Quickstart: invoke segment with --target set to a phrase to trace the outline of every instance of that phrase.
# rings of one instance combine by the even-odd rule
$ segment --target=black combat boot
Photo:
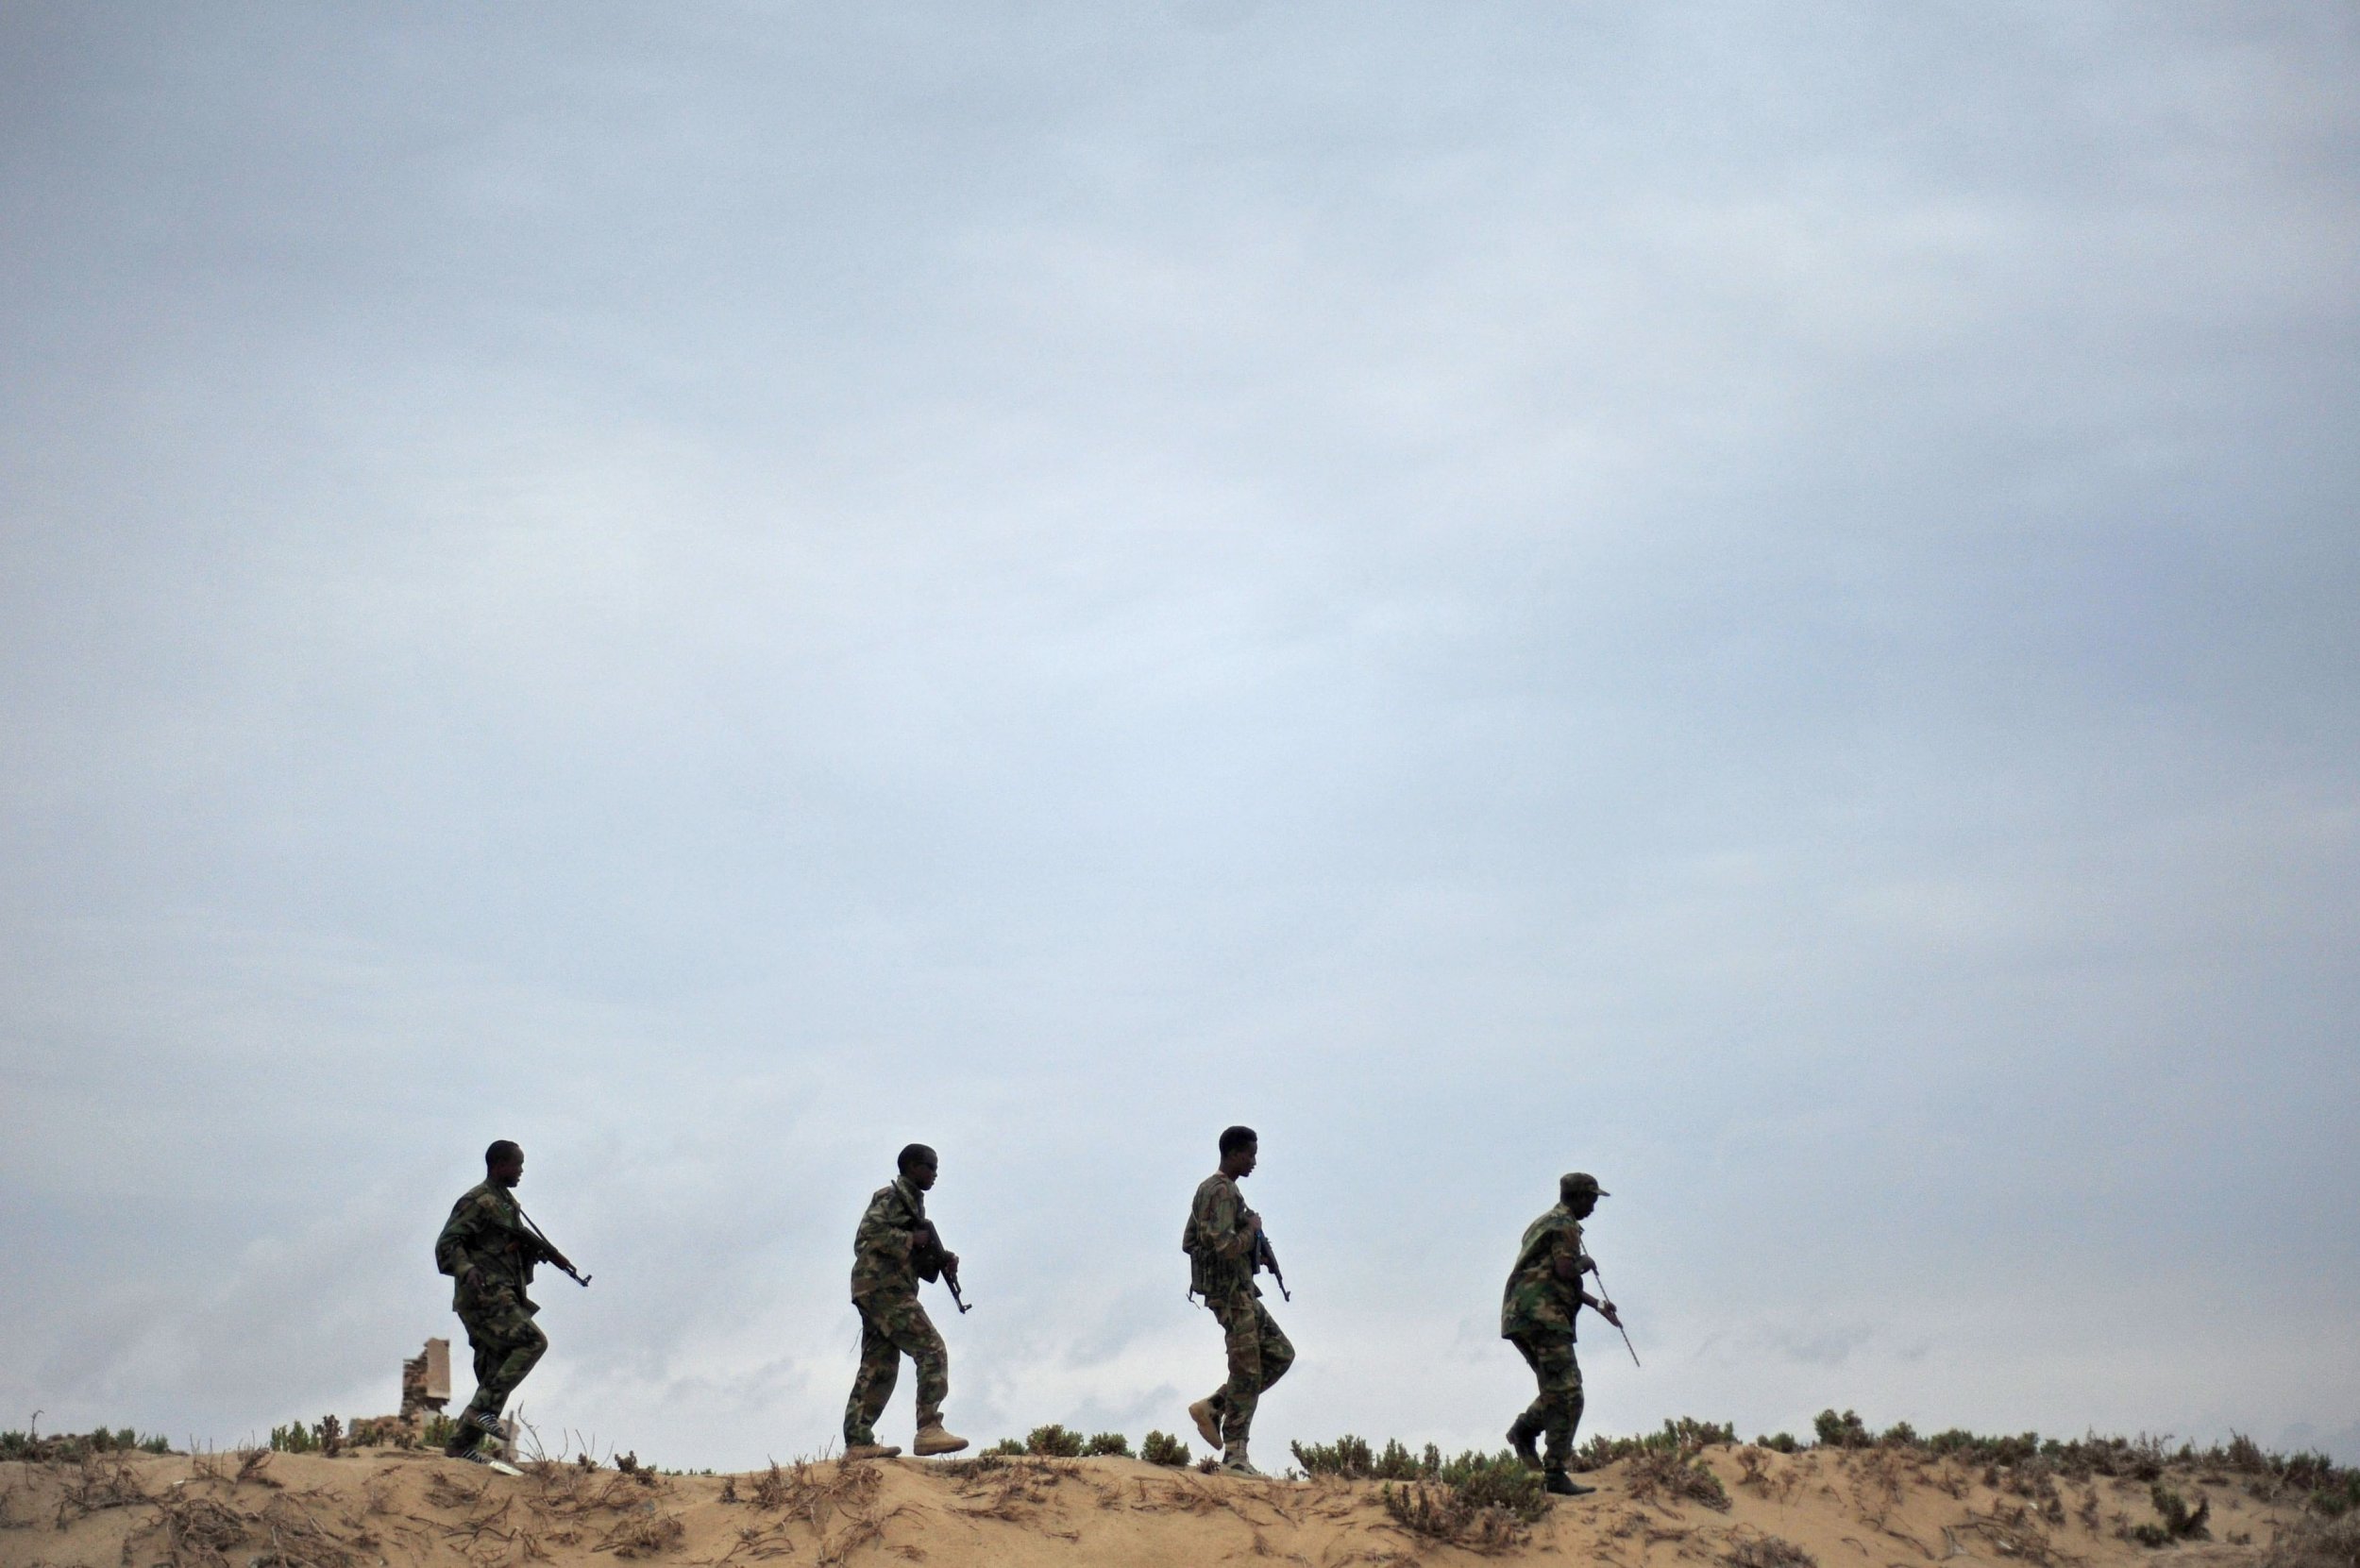
[[[1574,1481],[1563,1468],[1551,1468],[1546,1473],[1544,1483],[1545,1491],[1551,1494],[1573,1497],[1593,1494],[1598,1489]]]
[[[1508,1431],[1506,1435],[1519,1460],[1528,1469],[1539,1470],[1543,1469],[1543,1462],[1535,1442],[1540,1430],[1529,1424],[1527,1416],[1520,1415]]]

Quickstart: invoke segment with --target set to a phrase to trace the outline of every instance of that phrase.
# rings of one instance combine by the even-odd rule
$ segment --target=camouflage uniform
[[[1526,1434],[1546,1434],[1545,1462],[1550,1469],[1563,1469],[1571,1457],[1574,1436],[1584,1408],[1581,1375],[1576,1359],[1576,1317],[1583,1303],[1579,1273],[1569,1279],[1557,1273],[1560,1260],[1568,1271],[1578,1271],[1583,1255],[1580,1223],[1562,1201],[1527,1226],[1504,1293],[1501,1336],[1514,1343],[1537,1376],[1539,1394],[1515,1424]]]
[[[476,1391],[462,1415],[497,1420],[509,1398],[549,1346],[547,1337],[532,1320],[539,1307],[526,1296],[533,1266],[554,1255],[525,1224],[509,1189],[488,1179],[468,1190],[456,1202],[434,1247],[439,1271],[455,1278],[453,1307],[464,1326],[473,1354]],[[471,1267],[480,1273],[480,1286],[471,1290],[464,1278]]]
[[[912,1237],[925,1222],[923,1193],[905,1177],[899,1177],[874,1194],[856,1229],[851,1296],[863,1324],[859,1367],[845,1412],[843,1432],[847,1447],[875,1443],[874,1427],[896,1386],[901,1355],[907,1354],[917,1365],[917,1425],[920,1429],[938,1425],[948,1391],[948,1349],[918,1298],[919,1264],[913,1256]]]
[[[1219,1420],[1224,1442],[1233,1445],[1246,1442],[1260,1394],[1286,1374],[1294,1357],[1294,1350],[1265,1307],[1254,1280],[1256,1230],[1235,1179],[1218,1172],[1202,1182],[1194,1194],[1182,1242],[1191,1261],[1191,1292],[1201,1294],[1225,1332],[1228,1381],[1209,1401]]]

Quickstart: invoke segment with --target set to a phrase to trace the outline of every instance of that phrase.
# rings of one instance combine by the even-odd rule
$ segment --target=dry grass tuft
[[[1782,1504],[1791,1502],[1798,1487],[1798,1478],[1792,1467],[1774,1472],[1769,1463],[1769,1456],[1777,1451],[1748,1444],[1738,1450],[1737,1458],[1742,1473],[1737,1485]]]
[[[677,1515],[657,1512],[651,1503],[643,1509],[615,1523],[592,1549],[596,1551],[610,1551],[619,1559],[653,1558],[677,1547],[684,1536],[684,1526]]]
[[[2035,1564],[2042,1568],[2055,1568],[2056,1564],[2076,1562],[2081,1560],[2059,1550],[2030,1508],[2000,1502],[1989,1513],[1979,1513],[1970,1508],[1965,1518],[1952,1532],[1980,1534],[1997,1555]]]
[[[264,1550],[250,1560],[247,1568],[351,1568],[362,1560],[363,1553],[377,1544],[375,1538],[360,1527],[357,1520],[338,1521],[345,1534],[295,1497],[275,1495],[255,1519],[255,1533],[267,1543]]]
[[[163,1530],[165,1560],[174,1568],[226,1568],[228,1548],[246,1541],[251,1516],[216,1500],[176,1492],[160,1499],[158,1522]]]
[[[825,1568],[881,1540],[886,1524],[903,1509],[879,1510],[882,1474],[878,1466],[860,1462],[822,1466],[802,1458],[784,1467],[775,1462],[749,1478],[742,1492],[732,1484],[726,1495],[743,1500],[757,1510],[781,1514],[780,1522],[741,1530],[737,1541],[720,1560],[758,1559],[792,1555],[794,1549],[785,1526],[798,1522],[808,1525],[816,1537],[816,1562]]]
[[[1079,1465],[1040,1459],[995,1459],[988,1465],[980,1458],[973,1468],[960,1473],[959,1496],[971,1502],[954,1510],[966,1516],[1012,1523],[1031,1521],[1048,1501],[1048,1491],[1081,1474]]]
[[[1731,1508],[1730,1499],[1717,1475],[1701,1462],[1693,1449],[1658,1449],[1628,1461],[1625,1481],[1632,1497],[1668,1509],[1689,1501],[1721,1512]]]
[[[1721,1560],[1734,1568],[1819,1568],[1817,1558],[1802,1547],[1780,1538],[1764,1534],[1747,1534],[1730,1540]]]
[[[2264,1568],[2360,1568],[2360,1512],[2349,1511],[2332,1520],[2305,1519],[2277,1536],[2262,1558]]]
[[[1503,1553],[1518,1547],[1529,1538],[1528,1522],[1510,1509],[1498,1504],[1478,1502],[1462,1488],[1445,1483],[1410,1482],[1398,1485],[1388,1482],[1380,1488],[1380,1501],[1393,1523],[1415,1537],[1484,1555]]]
[[[93,1454],[83,1457],[75,1475],[62,1487],[57,1516],[57,1527],[63,1528],[76,1519],[106,1509],[144,1504],[154,1500],[138,1482],[126,1458]]]

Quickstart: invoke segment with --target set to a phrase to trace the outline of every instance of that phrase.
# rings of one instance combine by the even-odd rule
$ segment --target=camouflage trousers
[[[1535,1374],[1539,1388],[1538,1396],[1516,1420],[1515,1426],[1530,1436],[1546,1435],[1545,1462],[1552,1469],[1562,1469],[1572,1455],[1574,1437],[1584,1408],[1583,1385],[1576,1356],[1576,1341],[1570,1334],[1535,1332],[1508,1336]]]
[[[477,1389],[462,1414],[498,1419],[510,1397],[548,1348],[548,1339],[533,1321],[531,1311],[513,1289],[502,1288],[457,1308],[471,1347]]]
[[[855,1302],[862,1326],[859,1366],[844,1417],[844,1436],[847,1446],[875,1442],[874,1426],[896,1387],[901,1357],[906,1354],[917,1365],[917,1425],[919,1429],[939,1424],[948,1390],[948,1347],[913,1292],[886,1291]]]
[[[1294,1349],[1257,1296],[1246,1291],[1221,1297],[1208,1297],[1205,1303],[1224,1330],[1228,1367],[1228,1381],[1209,1401],[1219,1420],[1225,1444],[1246,1442],[1260,1395],[1282,1377],[1294,1360]]]

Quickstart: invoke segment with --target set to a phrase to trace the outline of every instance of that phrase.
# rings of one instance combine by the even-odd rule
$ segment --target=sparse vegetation
[[[2200,1495],[2193,1509],[2180,1492],[2158,1479],[2150,1486],[2150,1498],[2159,1521],[2134,1526],[2127,1533],[2129,1538],[2146,1546],[2160,1547],[2189,1540],[2209,1540],[2210,1500]]]
[[[2360,1508],[2360,1470],[2345,1470],[2340,1476],[2340,1484],[2330,1483],[2315,1489],[2308,1499],[2308,1507],[2314,1511],[2331,1519],[2339,1518]]]
[[[2155,1483],[2172,1467],[2193,1471],[2216,1481],[2240,1477],[2248,1493],[2267,1503],[2300,1496],[2310,1510],[2330,1517],[2360,1506],[2360,1470],[2338,1466],[2325,1455],[2307,1451],[2285,1456],[2266,1451],[2243,1434],[2206,1448],[2146,1434],[2131,1438],[2092,1434],[2077,1439],[2045,1438],[2035,1431],[1990,1437],[1953,1427],[1919,1440],[1903,1422],[1878,1440],[1881,1446],[1911,1450],[1983,1467],[1985,1481],[2031,1497],[2043,1494],[2046,1476],[2084,1484],[2096,1476]],[[1851,1439],[1852,1411],[1837,1416],[1826,1411],[1819,1417],[1824,1436],[1831,1418],[1839,1439]],[[1856,1442],[1839,1441],[1834,1447],[1861,1446]]]
[[[1819,1568],[1818,1560],[1803,1547],[1776,1536],[1750,1534],[1732,1539],[1720,1560],[1733,1568]]]
[[[1882,1425],[1838,1409],[1835,1444],[1795,1459],[1774,1443],[1734,1444],[1721,1424],[1677,1420],[1643,1436],[1592,1440],[1595,1456],[1619,1459],[1600,1499],[1553,1513],[1540,1475],[1503,1452],[1458,1453],[1353,1435],[1294,1446],[1293,1462],[1328,1485],[1290,1493],[1087,1462],[1131,1450],[1126,1436],[1047,1425],[992,1453],[916,1467],[806,1461],[706,1481],[679,1479],[627,1453],[525,1458],[522,1480],[383,1452],[326,1466],[307,1458],[326,1441],[326,1421],[281,1427],[278,1444],[150,1460],[119,1430],[92,1439],[10,1437],[9,1457],[79,1455],[62,1463],[0,1465],[0,1543],[29,1543],[26,1528],[64,1530],[54,1561],[122,1561],[144,1568],[353,1568],[449,1552],[462,1568],[553,1568],[630,1560],[622,1568],[694,1563],[709,1568],[835,1568],[868,1560],[948,1561],[960,1554],[937,1529],[1012,1531],[1081,1560],[1111,1560],[1109,1526],[1125,1542],[1155,1514],[1217,1525],[1240,1559],[1408,1563],[1444,1545],[1512,1558],[1553,1531],[1559,1551],[1634,1564],[1675,1544],[1691,1568],[1822,1568],[1798,1543],[1899,1541],[1891,1560],[1964,1568],[1960,1556],[2023,1568],[2122,1568],[2158,1547],[2167,1564],[2210,1538],[2253,1568],[2360,1568],[2360,1478],[2318,1456],[2274,1457],[2242,1437],[2203,1449],[2165,1438],[2054,1440]],[[1141,1445],[1142,1457],[1182,1467],[1195,1458],[1176,1438],[1157,1431]],[[1009,1561],[1036,1561],[1011,1534]]]
[[[140,1436],[130,1427],[109,1429],[101,1426],[86,1434],[54,1434],[43,1438],[36,1426],[30,1431],[0,1431],[0,1460],[42,1463],[78,1460],[93,1455],[137,1452],[160,1455],[173,1452],[169,1441],[160,1435]]]
[[[1683,1446],[1653,1449],[1630,1462],[1626,1472],[1626,1483],[1632,1497],[1640,1501],[1673,1505],[1693,1502],[1717,1511],[1728,1511],[1732,1504],[1719,1477],[1700,1460],[1698,1449]]]
[[[1492,1457],[1470,1452],[1449,1461],[1439,1461],[1427,1478],[1382,1485],[1380,1502],[1394,1523],[1416,1536],[1482,1553],[1505,1551],[1525,1542],[1530,1526],[1547,1512],[1547,1501],[1541,1476],[1507,1452]]]
[[[1667,1420],[1660,1431],[1630,1437],[1597,1435],[1576,1448],[1571,1468],[1588,1472],[1625,1460],[1662,1453],[1682,1453],[1692,1456],[1707,1447],[1736,1444],[1733,1425],[1683,1417]]]
[[[1291,1452],[1306,1475],[1354,1479],[1366,1478],[1372,1472],[1374,1458],[1367,1441],[1347,1433],[1330,1444],[1306,1444],[1299,1441],[1290,1444]]]
[[[1839,1415],[1832,1408],[1822,1411],[1814,1420],[1814,1431],[1819,1445],[1827,1447],[1848,1448],[1868,1447],[1875,1441],[1856,1412],[1848,1408]]]
[[[1188,1445],[1178,1438],[1158,1430],[1150,1430],[1142,1442],[1140,1457],[1149,1463],[1172,1467],[1184,1467],[1189,1463],[1190,1455]]]
[[[2331,1518],[2307,1520],[2293,1529],[2282,1532],[2263,1556],[2264,1568],[2360,1568],[2360,1512],[2348,1509]]]
[[[1349,1433],[1327,1444],[1291,1444],[1295,1458],[1306,1475],[1349,1479],[1407,1480],[1438,1478],[1444,1464],[1439,1449],[1429,1443],[1423,1456],[1415,1455],[1397,1440],[1389,1440],[1381,1453],[1374,1451],[1366,1440]]]
[[[1084,1453],[1085,1438],[1054,1423],[1035,1427],[1028,1435],[1022,1446],[1022,1452],[1028,1455],[1045,1458],[1078,1458]]]
[[[269,1439],[269,1448],[274,1451],[293,1453],[317,1453],[332,1457],[343,1450],[346,1441],[341,1422],[331,1414],[315,1423],[308,1425],[298,1421],[272,1428]]]
[[[1790,1455],[1796,1453],[1801,1445],[1791,1433],[1780,1432],[1757,1438],[1757,1446],[1778,1453]]]

